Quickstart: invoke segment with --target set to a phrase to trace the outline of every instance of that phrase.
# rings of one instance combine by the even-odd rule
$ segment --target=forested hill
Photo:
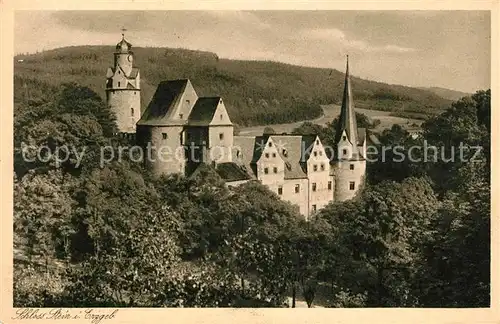
[[[451,100],[456,101],[464,97],[472,95],[471,93],[467,93],[459,91],[449,89],[438,87],[423,87],[419,89],[430,91],[443,98]]]
[[[320,104],[340,103],[343,89],[344,72],[335,70],[303,67],[268,61],[246,61],[221,59],[213,53],[181,49],[159,48],[134,48],[136,66],[141,69],[142,109],[148,104],[159,82],[167,79],[190,78],[198,94],[204,96],[219,95],[224,98],[233,122],[243,126],[260,124],[283,123],[315,118],[321,115]],[[57,49],[29,55],[18,55],[15,59],[15,88],[28,84],[45,84],[45,86],[58,86],[64,82],[74,82],[89,87],[104,98],[105,75],[107,67],[112,65],[114,46],[78,46]],[[357,107],[361,108],[422,113],[430,115],[442,112],[451,102],[430,91],[421,89],[375,82],[352,77],[352,84]]]

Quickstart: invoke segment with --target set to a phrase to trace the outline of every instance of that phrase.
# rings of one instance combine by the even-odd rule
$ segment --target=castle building
[[[122,40],[116,46],[116,50],[114,54],[114,66],[108,68],[106,76],[106,101],[108,106],[115,115],[117,128],[117,133],[128,134],[132,134],[136,133],[136,124],[140,118],[141,114],[140,85],[140,76],[139,69],[133,66],[134,55],[131,49],[132,45],[126,41],[122,33]]]
[[[326,147],[317,135],[264,134],[260,136],[237,136],[233,134],[233,124],[221,97],[199,97],[189,79],[163,81],[159,84],[151,101],[136,124],[131,123],[138,117],[125,114],[130,108],[140,111],[133,95],[121,97],[112,104],[117,110],[119,129],[125,132],[136,130],[137,143],[143,147],[145,154],[145,165],[156,175],[178,173],[188,176],[196,174],[203,165],[213,168],[231,187],[253,180],[259,181],[283,199],[294,204],[299,212],[307,218],[332,201],[341,201],[352,199],[363,185],[366,168],[366,129],[357,129],[349,71],[349,64],[347,61],[343,98],[334,148]],[[108,70],[108,93],[115,93],[115,98],[125,89],[137,90],[139,96],[138,70],[133,67],[131,60],[123,61],[121,54],[130,53],[131,45],[123,39],[117,46],[115,57],[115,68]],[[128,82],[125,88],[123,82]]]

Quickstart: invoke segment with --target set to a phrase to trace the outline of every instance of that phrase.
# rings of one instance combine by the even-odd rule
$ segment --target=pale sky
[[[14,47],[15,53],[33,52],[73,45],[114,45],[121,39],[121,27],[127,28],[126,37],[134,46],[177,47],[215,52],[220,58],[262,60],[270,60],[305,66],[332,68],[343,71],[345,64],[345,55],[349,53],[351,73],[362,78],[388,83],[415,86],[436,86],[468,92],[490,88],[490,11],[18,11],[15,16]]]

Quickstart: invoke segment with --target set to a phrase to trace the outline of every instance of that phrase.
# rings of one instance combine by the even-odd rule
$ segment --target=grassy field
[[[417,119],[412,119],[392,116],[390,111],[371,110],[367,109],[356,108],[357,112],[364,114],[373,120],[378,119],[380,120],[380,124],[376,127],[375,131],[380,131],[392,127],[393,124],[398,124],[406,128],[415,128],[410,125],[415,124],[419,126],[422,124],[423,120]],[[301,125],[303,121],[297,122],[282,124],[270,124],[266,126],[254,126],[241,128],[240,135],[248,135],[253,136],[258,135],[262,135],[264,128],[268,126],[272,127],[278,134],[285,133],[291,133],[293,129]],[[322,105],[323,113],[321,117],[309,121],[316,124],[325,125],[340,114],[340,105]]]

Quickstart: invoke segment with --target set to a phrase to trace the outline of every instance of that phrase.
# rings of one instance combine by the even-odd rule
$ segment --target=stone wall
[[[141,116],[140,90],[110,90],[112,89],[106,91],[108,107],[112,110],[116,118],[116,124],[120,133],[136,133],[136,124],[139,120]]]

